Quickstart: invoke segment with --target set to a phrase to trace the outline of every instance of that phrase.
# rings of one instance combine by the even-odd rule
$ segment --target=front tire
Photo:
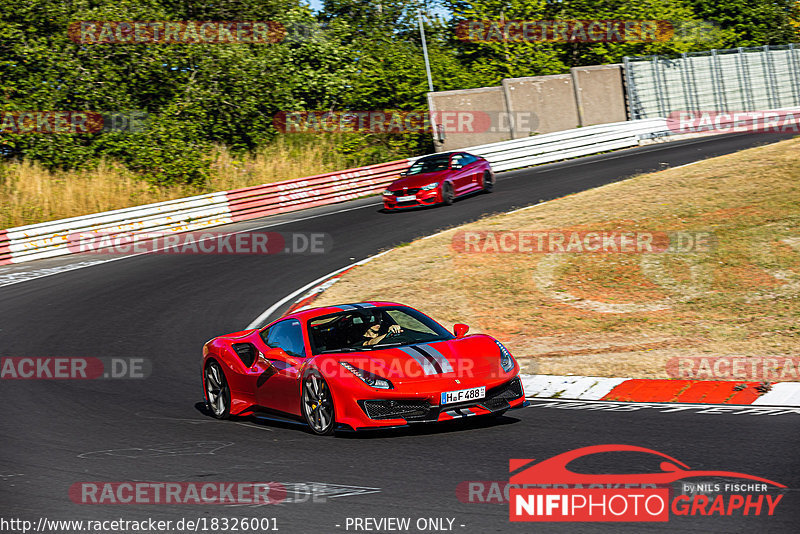
[[[494,178],[489,171],[485,171],[483,177],[483,189],[484,193],[491,193],[493,189],[494,185]]]
[[[221,367],[216,361],[212,361],[207,364],[204,375],[204,379],[206,391],[206,406],[213,416],[218,419],[227,419],[230,417],[231,399],[230,389]]]
[[[315,369],[309,369],[304,376],[302,384],[302,407],[304,419],[313,433],[319,435],[332,435],[335,427],[335,410],[331,391],[322,375]]]
[[[454,198],[454,193],[452,184],[448,182],[444,182],[442,185],[442,204],[447,206],[452,205]]]

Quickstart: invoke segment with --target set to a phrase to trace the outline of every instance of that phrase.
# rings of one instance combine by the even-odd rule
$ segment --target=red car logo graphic
[[[782,488],[787,487],[772,480],[737,472],[709,470],[692,470],[689,466],[670,456],[654,450],[636,446],[617,444],[608,444],[585,447],[566,452],[540,462],[510,477],[510,484],[583,484],[668,484],[682,479],[696,477],[725,477],[740,478],[767,483]],[[568,469],[567,464],[579,458],[594,454],[607,452],[641,452],[659,456],[667,460],[660,463],[661,472],[632,474],[591,474],[577,473]],[[510,459],[510,471],[514,471],[534,461],[533,459]]]

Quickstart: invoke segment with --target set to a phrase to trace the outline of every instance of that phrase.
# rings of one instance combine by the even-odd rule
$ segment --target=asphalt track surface
[[[218,422],[201,413],[200,347],[210,337],[241,329],[273,303],[318,277],[387,248],[480,217],[599,186],[635,174],[684,164],[780,139],[775,135],[733,135],[650,146],[501,174],[494,193],[466,198],[449,207],[390,214],[380,213],[375,198],[236,225],[237,229],[274,225],[273,230],[325,232],[333,237],[333,251],[322,256],[142,255],[0,287],[0,356],[145,357],[153,361],[153,373],[144,380],[4,380],[0,381],[0,517],[32,519],[171,519],[206,517],[275,517],[280,532],[345,532],[347,517],[379,517],[454,518],[454,532],[607,531],[796,532],[800,513],[800,415],[715,414],[665,410],[611,411],[530,407],[511,412],[495,422],[473,420],[417,429],[322,438],[310,435],[302,425],[252,419]],[[569,523],[509,524],[508,505],[461,503],[454,492],[461,481],[507,481],[509,458],[544,459],[575,448],[606,443],[625,443],[660,450],[697,469],[740,471],[778,481],[790,488],[772,517],[672,517],[668,523]],[[277,481],[285,483],[320,483],[343,494],[335,498],[257,507],[190,505],[79,505],[69,500],[68,489],[78,481]],[[597,473],[650,471],[655,467],[648,458],[608,458],[591,468]],[[20,268],[36,269],[37,262]]]

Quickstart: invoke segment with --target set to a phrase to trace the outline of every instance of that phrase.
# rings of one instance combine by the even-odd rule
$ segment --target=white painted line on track
[[[699,160],[697,161],[678,166],[674,167],[670,167],[669,169],[678,169],[694,165],[702,162],[707,160]]]
[[[27,271],[13,272],[5,274],[0,274],[0,287],[11,285],[67,271],[79,269],[106,262],[108,260],[97,260],[95,261],[90,261],[38,269]]]
[[[267,319],[272,313],[293,298],[297,297],[305,291],[335,275],[348,269],[356,264],[349,265],[327,274],[311,282],[286,296],[268,308],[246,326],[245,330],[256,328],[261,326],[263,321]]]
[[[394,249],[390,249],[346,266],[329,273],[309,283],[297,290],[289,294],[279,301],[275,303],[263,312],[246,327],[245,330],[256,328],[261,326],[264,321],[273,313],[282,306],[292,299],[300,295],[305,291],[312,289],[313,287],[342,272],[356,266],[362,265],[389,252]]]
[[[263,312],[244,329],[247,330],[260,327],[267,318],[278,309],[292,299],[297,297],[305,292],[310,290],[342,272],[356,266],[362,265],[369,262],[390,252],[395,249],[389,249],[331,272],[309,283],[288,295]],[[446,229],[418,239],[427,239],[435,237],[452,229]]]
[[[654,410],[660,413],[688,412],[700,414],[721,415],[767,415],[771,416],[784,415],[800,415],[800,407],[784,406],[765,406],[722,404],[679,403],[637,402],[572,399],[561,399],[528,397],[529,404],[527,408],[545,408],[596,411],[632,412],[643,410]]]

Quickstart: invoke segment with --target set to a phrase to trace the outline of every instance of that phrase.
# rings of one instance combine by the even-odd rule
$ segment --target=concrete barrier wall
[[[428,93],[428,99],[429,109],[431,113],[455,111],[485,113],[492,117],[498,117],[507,112],[507,106],[502,86]],[[445,141],[441,143],[435,140],[436,151],[440,152],[453,150],[465,147],[503,141],[511,139],[511,134],[507,129],[503,128],[472,132],[460,132],[445,128]]]
[[[579,126],[578,110],[574,96],[573,81],[571,75],[553,75],[546,76],[504,79],[502,83],[510,114],[513,138],[521,138],[536,134],[556,132],[575,128]],[[524,121],[528,117],[532,117],[529,121]]]
[[[627,114],[622,64],[596,66],[576,67],[571,69],[571,74],[574,86],[580,126],[587,126],[628,120]]]
[[[627,111],[622,64],[572,68],[570,74],[504,79],[501,86],[473,89],[427,93],[430,112],[472,112],[489,114],[492,124],[490,128],[471,132],[464,132],[445,128],[445,142],[435,142],[437,152],[454,150],[477,145],[572,129],[577,127],[618,122],[627,120]]]

